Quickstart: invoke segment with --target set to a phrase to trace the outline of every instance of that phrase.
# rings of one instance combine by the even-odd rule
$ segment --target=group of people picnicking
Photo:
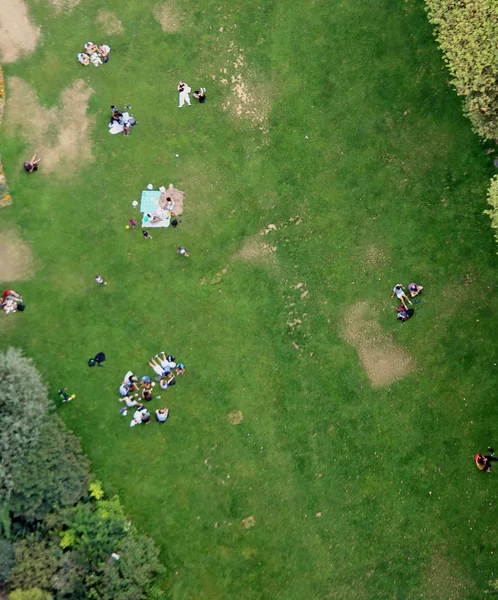
[[[148,375],[143,376],[140,380],[131,370],[127,372],[119,388],[120,397],[120,401],[127,405],[120,408],[121,413],[126,417],[128,408],[134,408],[134,412],[133,417],[130,423],[130,427],[140,424],[149,424],[151,419],[150,412],[143,403],[153,401],[153,390],[158,382],[160,390],[166,390],[176,384],[175,374],[177,376],[185,374],[185,365],[182,363],[177,363],[175,357],[163,352],[150,359],[148,364],[154,372],[156,381],[152,381]],[[157,422],[163,423],[167,420],[169,413],[169,408],[165,408],[155,410],[155,418]],[[160,400],[160,395],[155,397]]]
[[[13,290],[6,289],[4,290],[0,299],[0,307],[4,312],[6,314],[19,312],[23,312],[25,310],[25,306],[23,303],[23,299],[18,293]]]
[[[129,135],[132,127],[139,122],[127,111],[131,109],[131,105],[125,106],[123,112],[114,105],[111,105],[111,115],[109,125],[109,133],[114,134],[124,133],[125,137]]]
[[[109,55],[111,50],[109,46],[104,44],[100,45],[96,45],[92,42],[87,42],[84,46],[85,52],[80,52],[77,57],[79,62],[83,65],[87,66],[91,63],[96,67],[104,63],[107,63],[109,59]]]
[[[402,303],[396,308],[397,314],[397,319],[404,323],[414,315],[414,308],[408,308],[406,304],[407,302],[412,306],[412,302],[405,292],[404,287],[401,283],[397,283],[393,289],[391,298],[395,297]],[[413,282],[408,285],[408,290],[410,294],[411,298],[418,296],[425,288]]]

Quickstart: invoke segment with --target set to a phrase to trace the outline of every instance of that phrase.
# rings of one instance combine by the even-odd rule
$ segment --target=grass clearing
[[[36,277],[14,285],[26,300],[26,312],[5,317],[0,344],[21,346],[46,376],[53,391],[68,385],[78,398],[59,410],[66,423],[78,434],[97,474],[111,494],[118,491],[131,518],[161,545],[168,598],[227,598],[480,598],[495,573],[496,538],[491,511],[496,503],[496,472],[487,477],[476,470],[471,457],[494,440],[496,356],[496,248],[485,210],[490,164],[450,89],[421,2],[296,2],[291,6],[273,1],[223,5],[210,0],[167,3],[182,24],[175,32],[164,31],[154,16],[158,2],[108,2],[105,8],[119,19],[123,30],[104,40],[113,48],[109,63],[97,69],[78,66],[75,55],[89,38],[96,42],[95,20],[102,6],[90,0],[58,13],[45,0],[29,3],[32,22],[42,30],[43,42],[27,59],[5,65],[9,100],[15,97],[10,81],[23,81],[44,111],[60,110],[62,93],[78,84],[95,91],[76,107],[78,123],[86,122],[94,162],[83,161],[68,179],[54,162],[53,176],[28,175],[21,170],[31,145],[7,109],[2,130],[2,157],[14,204],[1,211],[2,226],[21,232],[36,261]],[[118,386],[126,370],[151,374],[146,361],[162,349],[186,363],[187,374],[150,407],[169,406],[167,425],[130,428],[119,414]],[[344,323],[357,305],[366,305],[383,348],[404,349],[410,366],[403,377],[372,386],[355,346],[344,339]],[[183,221],[176,230],[156,231],[150,244],[124,226],[138,214],[131,204],[150,181],[156,186],[172,183],[186,194]],[[389,296],[396,281],[421,283],[426,290],[414,318],[403,326],[396,321]],[[128,139],[107,134],[109,105],[131,104],[139,124]],[[233,90],[239,73],[264,121],[254,122],[224,109],[239,100]],[[207,88],[207,104],[177,109],[177,80]],[[258,259],[234,260],[252,244],[278,248]],[[85,362],[99,350],[107,354],[105,368],[89,370]],[[191,253],[188,261],[175,253],[180,244]],[[93,282],[97,272],[109,282],[104,289]],[[236,410],[244,416],[238,426],[231,423]]]

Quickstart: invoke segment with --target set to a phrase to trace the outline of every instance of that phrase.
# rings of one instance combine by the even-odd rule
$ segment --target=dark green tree
[[[3,585],[6,580],[8,576],[10,571],[14,564],[14,555],[13,544],[8,540],[0,537],[0,585]]]
[[[43,519],[46,514],[59,507],[72,506],[88,496],[88,487],[90,479],[90,463],[83,453],[79,439],[68,430],[58,416],[52,414],[41,426],[37,442],[27,452],[23,460],[16,465],[13,474],[13,489],[9,504],[13,517],[21,517],[26,521],[31,522]]]
[[[33,365],[31,360],[22,356],[21,352],[10,347],[6,352],[0,352],[0,413],[2,417],[2,426],[0,430],[0,505],[4,505],[10,497],[13,487],[13,471],[16,465],[37,442],[39,434],[39,428],[44,416],[48,411],[51,405],[49,401],[46,388],[42,382],[39,374]]]

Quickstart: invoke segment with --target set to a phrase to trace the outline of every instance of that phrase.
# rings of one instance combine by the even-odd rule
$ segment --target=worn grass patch
[[[18,77],[8,78],[9,98],[6,105],[4,128],[12,135],[19,130],[27,145],[29,152],[37,152],[42,159],[38,171],[52,173],[56,171],[60,177],[70,177],[84,164],[92,161],[93,157],[89,134],[92,118],[87,115],[88,102],[93,91],[85,82],[79,79],[61,93],[61,105],[50,108],[41,107],[36,93],[30,85]]]
[[[33,258],[31,249],[21,238],[16,232],[7,230],[0,230],[0,282],[13,282],[22,281],[30,278],[33,274]]]
[[[372,385],[377,386],[386,386],[402,378],[409,373],[412,367],[412,361],[407,351],[395,343],[391,335],[383,332],[375,317],[371,306],[365,302],[359,302],[352,307],[345,318],[344,338],[354,347]]]
[[[35,50],[39,42],[41,35],[41,29],[33,24],[29,15],[27,4],[22,0],[3,0],[0,3],[0,62],[7,63],[11,63],[16,61],[21,57],[31,53]]]
[[[107,35],[115,35],[120,34],[125,30],[122,23],[115,13],[104,9],[100,9],[98,13],[95,22],[98,27]]]

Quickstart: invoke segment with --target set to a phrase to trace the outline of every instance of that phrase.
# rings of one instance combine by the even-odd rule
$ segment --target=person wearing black
[[[37,155],[36,153],[30,161],[28,161],[24,162],[24,168],[26,172],[31,173],[35,171],[37,171],[38,166],[37,166],[41,159],[36,159]]]
[[[200,90],[195,90],[193,95],[195,99],[196,99],[200,102],[198,103],[205,103],[206,99],[206,89],[204,88],[200,88]]]
[[[111,126],[114,122],[118,123],[122,122],[119,120],[123,117],[122,113],[118,110],[116,106],[112,105],[111,108],[112,113],[111,115],[110,124]]]

